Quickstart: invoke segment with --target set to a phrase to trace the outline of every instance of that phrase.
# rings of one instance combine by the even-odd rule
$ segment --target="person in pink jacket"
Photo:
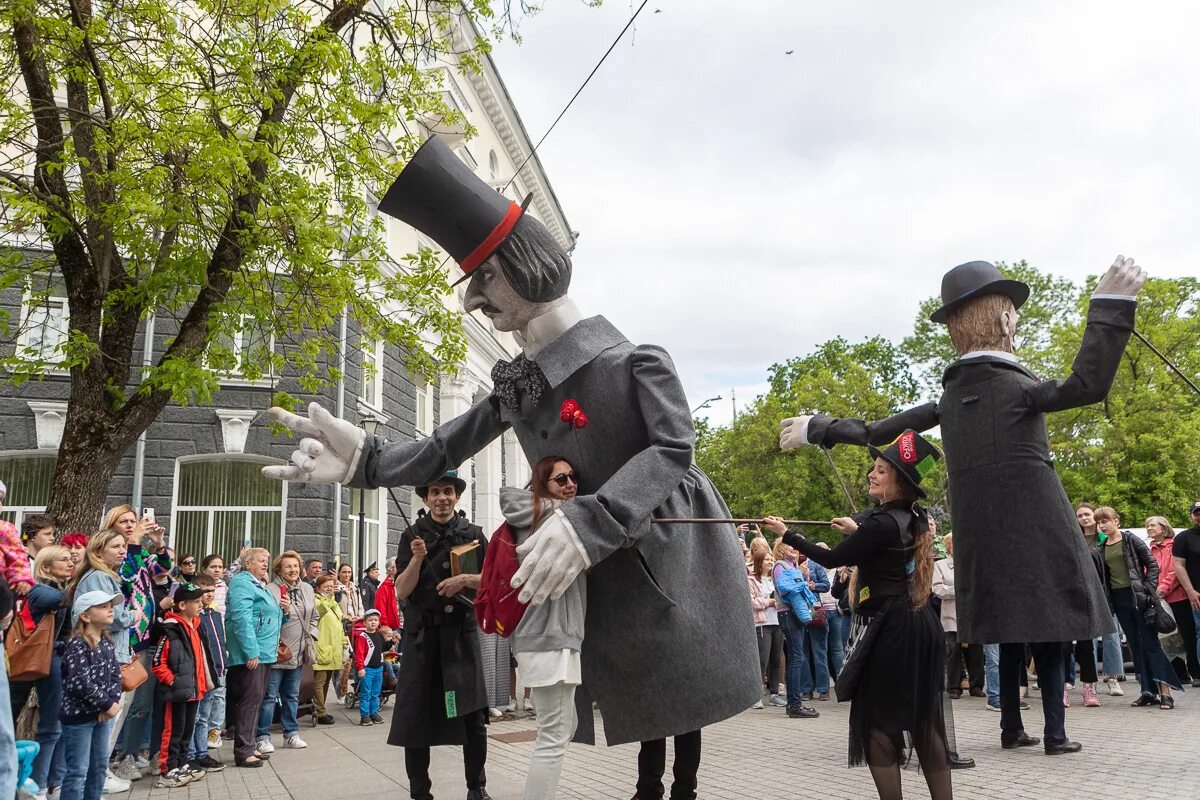
[[[4,576],[8,584],[17,595],[24,596],[34,584],[29,555],[22,543],[19,532],[13,523],[0,519],[0,559],[2,559]],[[7,489],[4,483],[0,480],[0,511],[2,511]]]
[[[1150,550],[1161,570],[1157,590],[1158,596],[1169,605],[1176,619],[1184,644],[1188,669],[1194,687],[1200,687],[1200,661],[1197,654],[1197,632],[1190,603],[1185,590],[1178,579],[1172,555],[1175,532],[1168,520],[1160,515],[1145,519],[1145,526],[1151,541]]]

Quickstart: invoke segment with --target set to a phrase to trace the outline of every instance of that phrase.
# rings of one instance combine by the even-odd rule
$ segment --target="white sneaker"
[[[1108,687],[1108,692],[1110,696],[1123,696],[1124,694],[1123,690],[1120,686],[1116,678],[1109,678],[1105,681]]]
[[[515,699],[501,709],[503,712],[507,713],[516,712],[518,709],[518,703]]]
[[[503,712],[499,708],[491,707],[488,710],[490,718],[497,719],[503,717]]]
[[[112,770],[112,774],[121,779],[128,781],[134,781],[139,780],[143,777],[143,773],[137,766],[135,758],[130,755],[126,755]]]
[[[223,742],[220,730],[218,729],[211,729],[208,734],[208,747],[210,750],[219,748],[223,746]]]
[[[129,791],[132,784],[130,781],[119,778],[109,769],[106,773],[106,777],[103,789],[103,794],[116,794]]]
[[[140,754],[133,758],[133,764],[139,771],[148,769],[150,766],[150,761],[148,757],[140,755]]]
[[[263,739],[259,739],[256,744],[256,750],[261,753],[270,754],[275,752],[275,749],[269,737]]]
[[[306,743],[298,734],[286,737],[284,745],[286,748],[295,749],[303,749],[307,747]]]
[[[48,800],[60,800],[61,792],[61,786],[49,790],[46,796]]]
[[[755,703],[751,708],[753,710],[760,710],[764,708],[763,702],[761,699]]]

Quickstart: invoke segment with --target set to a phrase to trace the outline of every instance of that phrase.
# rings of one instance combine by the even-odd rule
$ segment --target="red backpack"
[[[512,587],[511,581],[519,566],[514,535],[506,521],[495,531],[488,544],[481,574],[481,584],[474,603],[475,612],[480,629],[489,634],[493,633],[505,638],[510,636],[522,618],[528,605],[518,600],[518,590]]]

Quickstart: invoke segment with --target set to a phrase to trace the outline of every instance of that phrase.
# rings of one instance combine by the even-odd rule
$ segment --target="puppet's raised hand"
[[[522,587],[517,599],[536,606],[550,599],[557,599],[566,591],[577,576],[590,565],[582,544],[567,518],[558,510],[541,525],[535,534],[516,549],[522,563],[510,582],[513,587]]]
[[[811,444],[807,438],[808,426],[812,415],[784,419],[781,423],[780,444],[780,449],[786,451],[796,449]]]
[[[1123,297],[1135,297],[1140,291],[1148,276],[1142,269],[1135,264],[1133,258],[1125,258],[1119,255],[1106,273],[1099,282],[1093,296],[1105,295]]]
[[[309,405],[307,418],[273,406],[268,412],[269,419],[303,435],[291,456],[292,464],[263,467],[262,472],[267,477],[292,481],[322,484],[349,482],[355,471],[366,435],[362,429],[331,414],[318,403],[314,402]]]

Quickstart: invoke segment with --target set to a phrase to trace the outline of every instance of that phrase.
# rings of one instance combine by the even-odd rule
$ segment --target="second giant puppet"
[[[1146,278],[1132,260],[1119,257],[1091,297],[1084,336],[1069,377],[1061,380],[1038,380],[1012,353],[1019,308],[1030,294],[1026,284],[1007,279],[990,263],[977,261],[957,266],[942,278],[942,307],[930,318],[947,324],[959,358],[944,371],[942,398],[874,423],[819,415],[783,420],[780,443],[783,450],[814,443],[828,448],[840,443],[882,446],[909,428],[924,432],[940,424],[949,483],[950,509],[954,536],[958,637],[971,643],[1015,643],[1087,640],[1112,630],[1112,616],[1065,490],[1053,466],[1044,414],[1099,402],[1107,396],[1134,323],[1135,298]]]
[[[537,603],[561,594],[580,571],[588,570],[588,608],[581,656],[584,682],[602,709],[608,745],[683,734],[741,713],[761,697],[757,650],[742,558],[732,525],[652,525],[651,517],[728,518],[728,508],[710,480],[693,462],[694,432],[688,402],[669,356],[660,347],[631,344],[604,316],[582,318],[567,294],[572,269],[569,256],[538,220],[482,182],[435,136],[419,149],[380,203],[379,210],[408,223],[439,243],[470,277],[465,299],[466,311],[480,310],[498,330],[514,332],[524,354],[493,369],[493,393],[418,442],[386,442],[312,404],[308,419],[274,409],[271,416],[303,435],[291,465],[263,470],[276,478],[371,487],[421,485],[461,464],[511,427],[531,464],[548,455],[568,456],[579,474],[579,492],[540,527],[513,583],[523,580],[521,598]],[[587,421],[585,428],[570,423],[580,418],[563,405],[574,399]]]

